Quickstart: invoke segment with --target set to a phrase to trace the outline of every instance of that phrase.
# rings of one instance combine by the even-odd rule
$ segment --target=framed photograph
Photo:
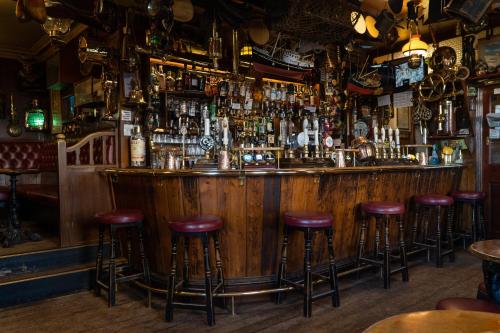
[[[396,110],[396,116],[397,126],[400,130],[401,131],[405,131],[409,132],[410,131],[411,123],[410,114],[411,116],[411,107],[398,107]]]
[[[500,35],[496,35],[488,39],[480,39],[478,42],[478,53],[479,59],[484,61],[488,66],[489,70],[492,71],[496,69],[500,64]]]

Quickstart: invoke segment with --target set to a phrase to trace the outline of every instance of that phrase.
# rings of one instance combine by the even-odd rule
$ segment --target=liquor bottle
[[[273,124],[274,116],[272,112],[270,115],[271,116],[266,117],[266,122],[267,122],[266,126],[267,138],[267,143],[269,147],[273,147],[275,143],[275,139],[274,122]]]
[[[287,88],[285,84],[282,84],[280,89],[281,95],[281,102],[286,102],[287,100]]]
[[[130,145],[131,167],[145,167],[146,161],[146,142],[144,136],[142,135],[140,125],[134,126],[132,135],[130,139]]]
[[[184,88],[182,89],[186,90],[190,90],[191,88],[191,74],[188,72],[186,67],[184,67],[184,69],[182,73],[183,84]]]
[[[270,84],[266,81],[262,88],[263,88],[263,99],[270,100],[271,98],[271,94],[272,88]]]
[[[172,71],[167,71],[166,75],[165,80],[166,91],[175,91],[176,84],[176,80],[173,76],[173,75]]]
[[[281,101],[281,92],[282,94],[281,88],[281,84],[277,84],[276,87],[276,99],[274,100],[279,101]]]
[[[272,101],[276,101],[277,97],[277,83],[273,83],[272,88],[271,86],[270,100]]]
[[[175,79],[175,90],[177,91],[181,91],[184,89],[183,74],[181,70],[179,70]]]
[[[190,77],[190,85],[189,90],[198,91],[199,89],[200,76],[198,74],[194,73],[192,73]]]

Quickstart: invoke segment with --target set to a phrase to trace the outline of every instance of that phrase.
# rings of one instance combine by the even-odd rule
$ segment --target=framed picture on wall
[[[396,110],[396,115],[397,127],[398,127],[400,131],[405,131],[409,132],[410,131],[411,123],[410,117],[411,113],[411,107],[398,107]]]
[[[500,35],[496,35],[491,37],[490,39],[480,39],[478,42],[478,53],[479,59],[484,61],[488,66],[489,71],[494,71],[500,64]]]

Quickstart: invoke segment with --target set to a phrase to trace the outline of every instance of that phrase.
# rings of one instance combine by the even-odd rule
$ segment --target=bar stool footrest
[[[199,310],[206,310],[207,307],[206,304],[188,303],[177,302],[173,302],[172,305],[173,307],[178,308],[184,309]]]

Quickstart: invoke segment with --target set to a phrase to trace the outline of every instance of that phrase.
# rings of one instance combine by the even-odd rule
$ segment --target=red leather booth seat
[[[42,172],[57,172],[57,146],[56,142],[15,142],[0,142],[0,168],[19,169],[38,169]],[[18,183],[17,190],[18,197],[22,199],[33,200],[56,205],[58,204],[58,184],[26,184]]]

